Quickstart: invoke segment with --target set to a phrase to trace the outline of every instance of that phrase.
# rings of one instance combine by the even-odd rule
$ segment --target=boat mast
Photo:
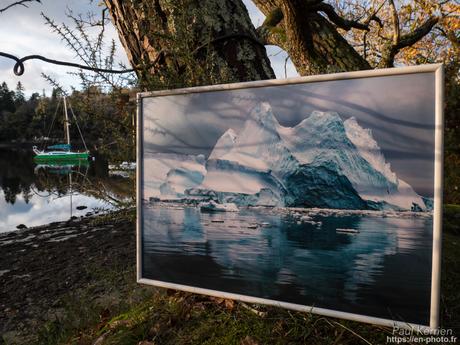
[[[64,110],[65,116],[64,129],[66,138],[66,142],[69,146],[70,144],[70,134],[69,129],[70,125],[69,122],[67,109],[66,98],[67,97],[63,96]]]

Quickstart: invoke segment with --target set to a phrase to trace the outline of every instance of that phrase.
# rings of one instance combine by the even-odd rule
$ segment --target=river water
[[[426,325],[429,321],[431,272],[432,217],[356,215],[318,215],[313,217],[317,224],[304,223],[289,214],[263,209],[244,209],[237,213],[204,213],[194,207],[172,207],[146,205],[144,211],[143,256],[143,278],[282,301]],[[360,233],[353,234],[337,232],[337,228],[356,229]]]
[[[102,157],[98,157],[93,161],[77,166],[68,166],[52,167],[34,164],[32,151],[27,149],[0,148],[0,232],[16,230],[17,225],[23,224],[28,227],[46,224],[51,222],[68,220],[72,216],[78,217],[87,215],[88,213],[103,212],[114,208],[113,204],[105,201],[100,195],[102,184],[108,194],[118,199],[127,198],[125,186],[127,182],[124,178],[110,176],[107,163]]]

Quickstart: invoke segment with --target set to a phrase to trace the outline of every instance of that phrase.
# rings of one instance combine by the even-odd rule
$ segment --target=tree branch
[[[379,68],[393,67],[394,59],[400,50],[406,47],[413,45],[429,33],[434,26],[439,21],[439,17],[432,16],[426,20],[426,21],[413,31],[409,33],[399,36],[397,44],[394,43],[394,36],[392,42],[387,44],[383,49],[382,53],[382,57],[379,64]]]
[[[451,42],[451,43],[457,50],[460,49],[460,40],[457,36],[455,32],[456,31],[448,31],[444,30],[444,28],[437,26],[436,28],[441,34],[443,36]]]
[[[378,24],[380,28],[383,28],[384,25],[382,21],[376,14],[377,13],[375,13],[371,15],[366,22],[368,25],[371,21],[375,21]]]
[[[267,15],[265,20],[261,26],[256,29],[260,41],[264,44],[276,45],[280,45],[284,31],[283,27],[279,25],[283,20],[284,16],[282,10],[277,7]]]
[[[376,9],[372,12],[364,23],[364,24],[369,25],[371,21],[375,21],[380,26],[378,27],[383,28],[384,25],[382,21],[377,15],[383,7],[386,1],[387,0],[383,0],[377,9]]]
[[[430,32],[433,27],[439,22],[439,17],[433,16],[429,18],[415,30],[407,34],[401,36],[398,43],[395,48],[399,50],[405,47],[411,46],[417,42]]]
[[[31,2],[36,2],[41,3],[41,0],[20,0],[22,1],[17,1],[5,7],[0,9],[0,13],[2,13],[11,8],[15,6],[21,6],[28,7],[26,4],[26,3]]]
[[[358,22],[359,21],[350,20],[340,17],[335,11],[335,9],[331,5],[324,3],[320,3],[310,8],[314,11],[320,11],[325,13],[330,21],[340,28],[348,31],[353,28],[362,30],[369,31],[369,26],[366,24]]]
[[[389,0],[389,3],[391,12],[393,28],[393,36],[392,40],[394,46],[398,45],[400,41],[400,33],[399,20],[399,16],[396,7],[394,3],[394,0]]]

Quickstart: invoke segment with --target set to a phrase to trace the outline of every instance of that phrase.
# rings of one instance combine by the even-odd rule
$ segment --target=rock
[[[87,206],[81,205],[79,206],[77,206],[76,209],[79,210],[83,210],[87,208]]]
[[[15,228],[20,229],[25,229],[28,227],[24,224],[20,224]]]

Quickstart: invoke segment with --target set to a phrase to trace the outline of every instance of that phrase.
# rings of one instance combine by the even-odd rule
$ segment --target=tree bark
[[[286,51],[290,57],[299,74],[304,75],[370,69],[369,63],[343,38],[334,25],[318,12],[318,6],[322,1],[306,0],[253,0],[257,7],[265,14],[267,19],[258,31],[265,43],[277,45]]]
[[[136,72],[141,82],[141,84],[163,69],[174,67],[179,74],[186,70],[203,70],[207,76],[191,84],[220,83],[266,79],[275,77],[265,50],[251,22],[246,8],[241,0],[104,0],[120,38],[122,44],[133,67],[146,67]]]

